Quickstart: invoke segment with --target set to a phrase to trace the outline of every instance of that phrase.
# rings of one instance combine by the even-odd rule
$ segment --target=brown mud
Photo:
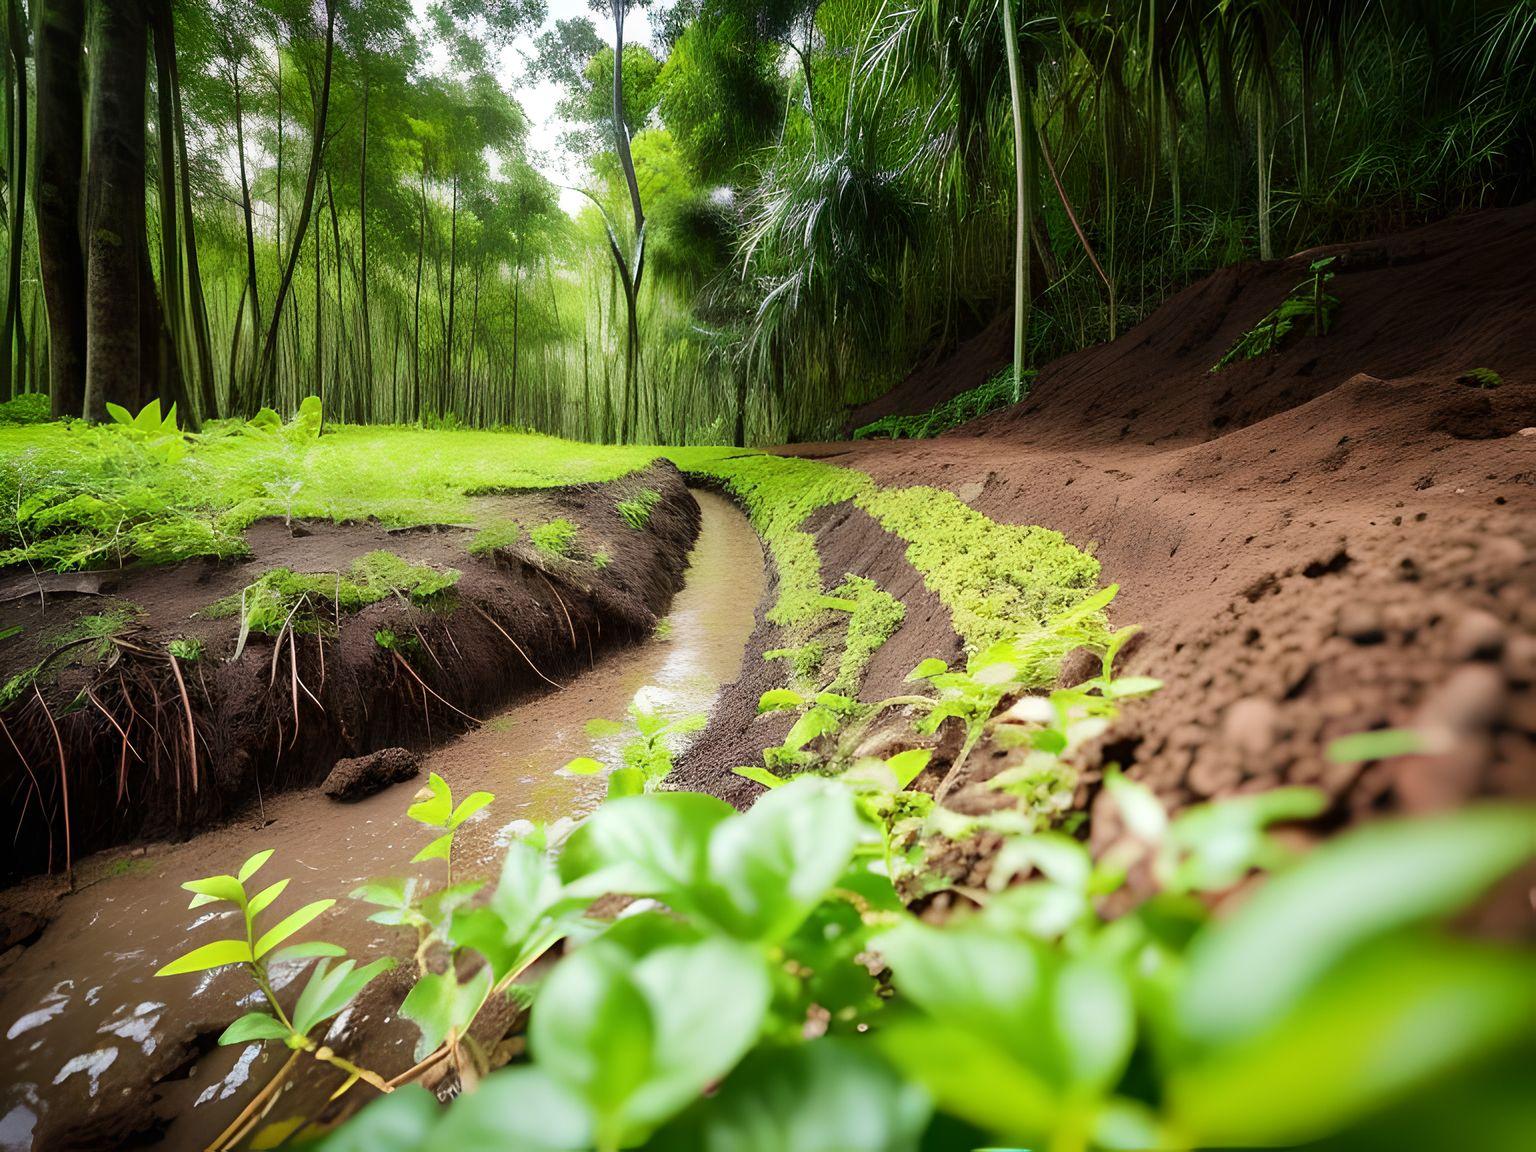
[[[1112,730],[1083,757],[1079,803],[1092,808],[1104,765],[1118,762],[1173,806],[1287,783],[1321,787],[1333,801],[1326,827],[1386,812],[1443,809],[1482,795],[1536,795],[1536,327],[1535,323],[1536,206],[1469,216],[1365,245],[1336,248],[1338,315],[1328,336],[1301,335],[1275,355],[1212,373],[1212,364],[1305,278],[1316,253],[1227,269],[1181,293],[1121,339],[1047,365],[1025,402],[933,440],[798,446],[787,451],[863,470],[883,485],[939,485],[997,521],[1053,527],[1100,558],[1104,580],[1122,586],[1111,619],[1146,629],[1120,670],[1159,676],[1168,685],[1152,698],[1130,704]],[[865,680],[865,700],[891,694],[918,658],[959,653],[946,611],[917,596],[901,542],[849,506],[823,510],[814,523],[825,578],[869,574],[908,603],[908,617]],[[721,697],[711,735],[686,765],[688,782],[747,804],[759,787],[727,773],[782,737],[782,720],[754,721],[751,694],[771,685],[764,674]],[[1323,750],[1337,736],[1383,727],[1418,726],[1444,750],[1377,764],[1334,765]],[[984,351],[970,348],[952,376],[924,368],[888,410],[914,412],[985,380]],[[983,748],[955,805],[980,810],[1004,800],[983,786],[995,763]],[[1462,381],[1476,367],[1499,373],[1497,388]],[[762,624],[753,649],[775,647],[776,631]],[[1115,834],[1109,819],[1093,822],[1096,842]]]
[[[19,816],[4,875],[66,869],[66,858],[135,839],[187,834],[285,790],[317,783],[338,759],[386,747],[430,748],[520,693],[541,692],[588,666],[603,647],[647,636],[681,582],[683,560],[698,528],[698,509],[674,466],[664,461],[611,483],[482,497],[473,511],[481,524],[511,518],[525,527],[518,543],[479,559],[467,552],[474,530],[459,525],[392,532],[372,523],[257,523],[247,535],[252,555],[240,563],[201,561],[44,581],[83,590],[38,594],[37,580],[25,572],[7,574],[0,592],[0,633],[17,624],[23,631],[0,648],[0,681],[54,653],[45,682],[0,714],[0,787]],[[421,606],[395,595],[351,615],[276,637],[252,634],[237,661],[239,617],[209,618],[205,611],[275,567],[310,573],[346,573],[357,558],[384,549],[412,564],[463,573],[441,605]],[[569,557],[546,556],[530,544],[526,530],[560,516],[579,526]],[[128,613],[129,625],[101,645],[59,643],[83,617]],[[662,494],[643,532],[626,525],[614,505],[646,487]],[[172,661],[166,646],[174,639],[201,641],[201,659]]]
[[[154,969],[209,938],[218,915],[188,912],[179,881],[230,870],[257,850],[278,849],[263,877],[294,877],[292,901],[344,895],[363,879],[442,867],[406,863],[430,835],[403,815],[416,785],[408,783],[353,804],[334,804],[313,788],[267,799],[264,818],[247,808],[236,821],[190,840],[100,854],[81,862],[78,891],[60,902],[54,924],[0,968],[0,1027],[6,1028],[8,1059],[0,1064],[0,1150],[117,1147],[128,1144],[200,1149],[215,1137],[282,1062],[253,1044],[217,1049],[217,1034],[247,1005],[248,986],[238,971],[154,980]],[[659,633],[635,645],[600,653],[559,691],[527,694],[460,738],[442,744],[424,758],[423,770],[441,773],[459,797],[482,787],[497,794],[492,805],[463,828],[455,846],[455,878],[492,877],[510,836],[528,824],[584,815],[602,799],[602,779],[561,775],[558,768],[575,755],[611,753],[622,737],[607,738],[597,752],[583,727],[590,718],[623,719],[626,705],[643,686],[655,705],[682,714],[707,712],[720,687],[736,677],[764,583],[762,551],[746,520],[721,497],[701,492],[702,524],[682,586]],[[392,1016],[414,977],[407,965],[378,980],[328,1034],[338,1049],[389,1076],[411,1066],[414,1027]],[[365,907],[343,900],[310,930],[362,957],[411,954],[411,933],[369,924]],[[341,1078],[316,1065],[273,1108],[272,1119],[318,1113]],[[295,978],[278,970],[278,984]]]

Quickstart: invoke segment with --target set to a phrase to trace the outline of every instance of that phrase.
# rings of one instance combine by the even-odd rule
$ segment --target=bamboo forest
[[[1527,1152],[1536,1142],[1536,37],[1534,0],[0,0],[0,1151],[313,1149],[317,1152],[1186,1152],[1253,1149]]]

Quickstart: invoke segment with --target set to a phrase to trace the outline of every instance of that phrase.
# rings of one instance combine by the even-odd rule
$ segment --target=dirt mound
[[[66,841],[74,858],[126,839],[183,835],[279,789],[315,784],[341,759],[386,747],[425,748],[522,693],[542,691],[591,660],[600,647],[648,636],[678,588],[699,523],[699,510],[675,466],[663,461],[613,483],[481,498],[485,521],[512,519],[525,527],[515,541],[481,558],[467,552],[473,530],[456,526],[392,532],[374,524],[261,522],[249,530],[250,560],[93,574],[89,587],[56,590],[41,599],[27,574],[6,574],[13,587],[0,602],[0,634],[20,628],[0,653],[0,683],[49,656],[49,674],[0,713],[0,781],[22,813],[4,872],[11,876],[64,865]],[[278,566],[309,573],[346,573],[358,558],[384,549],[410,565],[462,572],[445,601],[419,605],[398,594],[307,630],[250,636],[237,660],[239,618],[211,617],[206,610]],[[578,526],[569,556],[550,555],[530,544],[527,528],[558,518]],[[642,532],[627,524],[615,505],[645,488],[661,493]],[[61,644],[59,637],[115,612],[124,623],[105,640]],[[200,643],[199,656],[168,659],[169,643]]]
[[[1303,278],[1311,258],[1228,269],[1187,290],[1122,339],[1046,366],[1028,401],[934,440],[795,448],[797,455],[830,455],[888,485],[939,484],[999,522],[1047,525],[1094,552],[1122,591],[1111,613],[1116,624],[1142,623],[1146,636],[1121,669],[1163,677],[1166,689],[1133,705],[1086,759],[1081,803],[1092,805],[1102,766],[1118,761],[1174,805],[1287,783],[1321,786],[1335,801],[1332,820],[1453,805],[1477,795],[1536,793],[1536,430],[1536,294],[1527,272],[1536,262],[1536,206],[1458,219],[1369,245],[1338,249],[1336,326],[1324,338],[1303,334],[1275,355],[1212,375],[1211,366]],[[1410,724],[1437,735],[1437,755],[1341,766],[1323,755],[1330,739],[1367,729]],[[816,534],[825,571],[875,571],[901,560],[903,543],[891,536],[833,529],[834,517]],[[911,612],[890,646],[908,654],[948,656],[956,644],[946,613]],[[871,668],[866,699],[894,692],[904,668],[890,661]],[[715,759],[751,763],[774,733],[765,730]],[[1471,368],[1491,368],[1501,380],[1484,377],[1460,380]],[[986,804],[976,784],[957,803]],[[742,784],[716,785],[739,803]],[[955,392],[981,381],[953,379]]]
[[[1010,308],[996,316],[980,331],[962,342],[949,355],[920,365],[889,392],[849,411],[842,433],[849,435],[865,425],[891,415],[914,415],[924,413],[967,390],[990,379],[1012,362],[1013,313]]]

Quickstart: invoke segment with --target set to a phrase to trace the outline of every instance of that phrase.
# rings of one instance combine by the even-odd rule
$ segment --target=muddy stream
[[[52,924],[0,974],[0,1024],[7,1037],[0,1060],[0,1151],[56,1146],[67,1129],[76,1148],[150,1144],[175,1149],[203,1147],[220,1132],[283,1058],[252,1045],[217,1048],[211,1044],[226,1023],[257,1004],[247,977],[234,971],[155,979],[153,972],[174,957],[222,935],[217,922],[234,912],[190,911],[180,881],[234,870],[255,851],[277,849],[259,879],[294,878],[273,911],[285,913],[312,899],[335,896],[340,901],[301,937],[330,939],[363,960],[391,953],[408,957],[411,945],[401,930],[367,923],[365,908],[344,898],[358,882],[374,876],[427,874],[408,860],[432,836],[403,813],[421,779],[348,806],[331,802],[316,790],[288,793],[188,842],[115,853],[107,866],[82,866],[82,888],[64,899]],[[504,845],[525,823],[586,814],[601,800],[603,779],[565,776],[557,771],[572,756],[615,754],[627,733],[595,741],[583,729],[591,718],[624,719],[627,703],[644,687],[654,704],[678,714],[708,711],[721,687],[737,678],[765,581],[761,545],[742,515],[720,496],[697,491],[703,523],[682,588],[659,634],[641,644],[609,653],[558,692],[518,702],[469,733],[425,755],[424,768],[444,775],[457,797],[486,788],[497,800],[462,830],[455,846],[455,879],[494,875]],[[410,1066],[413,1029],[401,1020],[353,1020],[344,1012],[326,1038],[345,1052],[350,1032],[366,1022],[373,1066],[387,1075]],[[302,975],[302,964],[272,972],[279,989]]]

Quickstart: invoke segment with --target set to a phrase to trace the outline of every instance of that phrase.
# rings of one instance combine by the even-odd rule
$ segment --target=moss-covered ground
[[[955,630],[973,651],[1006,636],[1046,626],[1098,587],[1096,560],[1051,530],[995,523],[946,491],[927,487],[883,488],[862,472],[821,462],[718,447],[602,447],[513,432],[341,426],[318,438],[304,424],[257,428],[228,421],[193,437],[164,442],[77,423],[0,426],[0,567],[25,564],[40,570],[64,570],[245,554],[244,530],[259,518],[376,520],[388,526],[474,522],[471,497],[500,490],[554,487],[615,479],[664,455],[694,478],[711,480],[737,500],[766,544],[779,579],[768,620],[781,627],[795,658],[785,661],[785,676],[823,677],[840,691],[855,691],[870,657],[901,623],[903,606],[870,580],[826,571],[806,520],[819,509],[851,500],[907,544],[907,558],[951,613]],[[489,549],[522,529],[490,521],[471,551]],[[631,522],[641,528],[649,510],[637,502]],[[570,539],[540,541],[554,550]]]

